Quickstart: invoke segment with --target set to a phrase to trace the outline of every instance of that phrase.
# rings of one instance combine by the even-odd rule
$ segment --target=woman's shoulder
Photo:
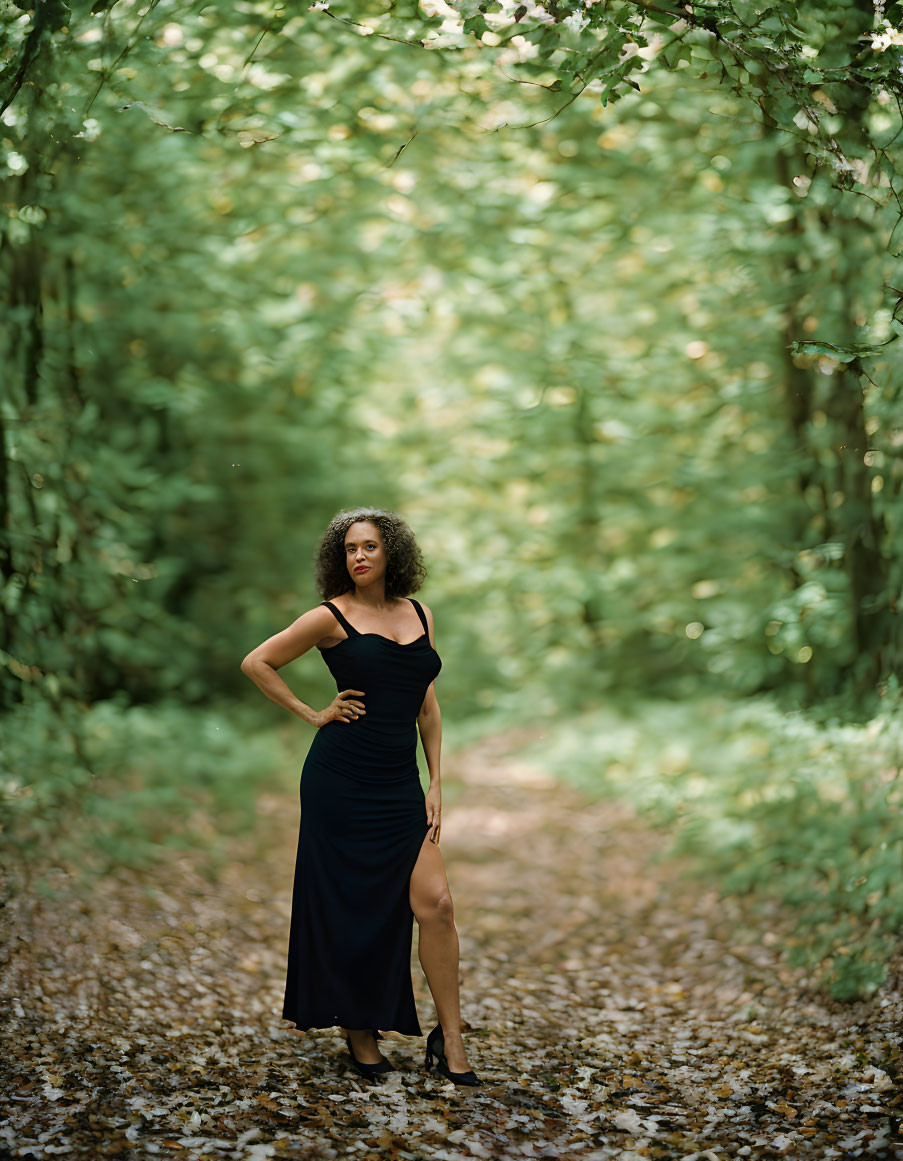
[[[432,612],[429,606],[417,598],[409,597],[408,600],[415,601],[423,611],[431,628],[432,628],[434,620]]]
[[[312,625],[322,630],[322,634],[328,633],[335,625],[339,617],[335,614],[345,615],[340,602],[334,598],[330,598],[328,602],[322,601],[308,609],[303,616]]]

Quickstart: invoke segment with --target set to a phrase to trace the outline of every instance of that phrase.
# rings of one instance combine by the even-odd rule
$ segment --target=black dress
[[[414,1000],[410,968],[413,917],[409,900],[409,881],[427,830],[426,807],[417,764],[417,717],[428,688],[441,669],[441,660],[430,644],[425,615],[418,602],[410,598],[425,629],[413,642],[400,643],[376,633],[359,633],[330,601],[324,601],[348,635],[336,645],[320,651],[340,690],[363,690],[366,714],[346,722],[334,720],[319,728],[303,765],[300,784],[301,820],[294,879],[283,1017],[301,1029],[331,1027],[390,1030],[409,1035],[421,1035]]]

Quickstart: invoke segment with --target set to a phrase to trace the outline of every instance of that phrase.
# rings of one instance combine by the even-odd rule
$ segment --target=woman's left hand
[[[438,844],[441,824],[441,788],[437,785],[429,788],[425,798],[430,842]]]

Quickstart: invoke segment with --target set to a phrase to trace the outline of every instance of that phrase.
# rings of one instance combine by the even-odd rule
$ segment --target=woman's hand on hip
[[[438,844],[441,825],[441,791],[439,785],[429,787],[425,800],[428,825],[428,836],[431,842]]]
[[[331,704],[317,715],[317,719],[314,724],[319,728],[331,721],[342,721],[346,723],[355,720],[366,712],[363,703],[360,699],[366,695],[362,691],[352,690],[345,690],[338,693]]]

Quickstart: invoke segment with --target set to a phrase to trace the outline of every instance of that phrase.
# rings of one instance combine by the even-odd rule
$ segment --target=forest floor
[[[716,886],[685,876],[686,864],[664,855],[667,837],[645,826],[622,802],[587,800],[511,753],[512,738],[500,735],[449,758],[442,839],[461,939],[464,1012],[471,1063],[486,1082],[478,1089],[457,1089],[423,1068],[423,1040],[388,1040],[383,1047],[398,1069],[384,1085],[368,1086],[349,1069],[338,1032],[297,1033],[280,1017],[298,814],[295,795],[266,795],[259,800],[258,847],[243,840],[219,881],[211,885],[187,854],[155,872],[104,879],[88,896],[62,891],[35,909],[24,892],[0,912],[5,949],[0,1044],[4,1098],[0,1154],[18,1157],[335,1158],[571,1158],[630,1161],[646,1158],[903,1158],[900,1079],[903,1020],[899,962],[890,983],[868,1001],[842,1005],[812,991],[802,970],[789,968],[777,945],[791,919],[776,914],[766,921],[741,899],[720,900]],[[414,978],[421,1024],[432,1027],[433,1009],[415,958]]]

